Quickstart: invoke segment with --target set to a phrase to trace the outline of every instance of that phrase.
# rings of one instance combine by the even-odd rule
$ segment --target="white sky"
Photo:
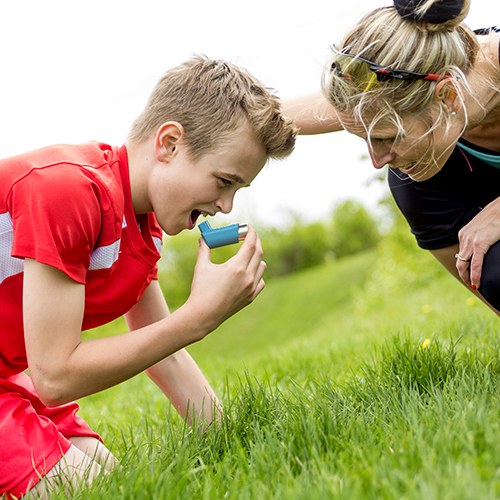
[[[187,59],[194,53],[203,53],[212,58],[222,58],[243,66],[284,97],[311,92],[319,88],[321,71],[328,47],[366,10],[390,4],[390,0],[359,0],[355,2],[335,0],[310,0],[303,2],[276,0],[255,0],[243,3],[226,0],[134,0],[88,0],[84,3],[65,0],[36,0],[12,1],[0,0],[0,66],[2,73],[0,99],[0,158],[47,145],[61,142],[76,143],[94,139],[118,145],[123,143],[131,123],[140,112],[156,82],[167,69]],[[252,186],[237,195],[232,221],[239,217],[242,223],[260,220],[270,224],[280,224],[290,211],[300,214],[308,221],[325,216],[337,202],[346,198],[358,198],[373,207],[386,188],[380,185],[365,186],[375,172],[369,161],[360,159],[366,151],[362,141],[343,132],[333,134],[299,138],[295,152],[285,161],[271,164],[254,182]],[[471,28],[486,27],[500,23],[500,2],[496,0],[472,0],[471,12],[467,20]]]

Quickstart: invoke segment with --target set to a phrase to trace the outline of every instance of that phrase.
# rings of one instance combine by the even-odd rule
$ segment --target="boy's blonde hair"
[[[392,78],[380,82],[372,89],[365,91],[358,89],[352,79],[346,78],[331,69],[337,55],[332,53],[323,73],[323,91],[328,100],[338,111],[351,114],[365,129],[370,143],[370,133],[375,125],[380,124],[396,126],[399,134],[403,134],[402,119],[406,116],[415,117],[425,122],[431,142],[433,131],[444,122],[449,129],[451,122],[450,111],[435,99],[436,86],[441,80],[451,77],[450,83],[463,107],[464,88],[471,92],[466,77],[474,64],[479,46],[473,32],[462,22],[469,10],[470,0],[465,0],[459,15],[441,24],[432,24],[424,20],[425,13],[440,0],[428,0],[414,3],[421,4],[415,10],[412,17],[401,17],[394,6],[379,8],[365,15],[336,48],[339,51],[359,56],[381,66],[414,72],[442,75],[438,82],[419,79],[405,81]]]
[[[297,131],[291,120],[283,116],[279,99],[244,69],[231,63],[219,60],[210,60],[201,56],[195,56],[188,61],[169,70],[160,80],[154,89],[143,112],[134,122],[128,137],[129,142],[137,144],[149,139],[163,123],[174,120],[183,126],[191,157],[195,161],[230,140],[232,133],[246,122],[250,124],[257,137],[262,143],[269,158],[282,159],[293,151]]]

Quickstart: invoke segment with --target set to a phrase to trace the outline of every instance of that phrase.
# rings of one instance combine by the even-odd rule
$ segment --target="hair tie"
[[[442,24],[457,17],[462,11],[464,0],[440,0],[432,4],[423,15],[417,14],[416,11],[426,0],[394,0],[394,5],[399,15],[404,18],[422,19],[431,24]]]

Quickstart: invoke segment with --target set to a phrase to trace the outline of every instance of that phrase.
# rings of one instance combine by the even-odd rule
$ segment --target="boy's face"
[[[224,145],[205,155],[195,162],[188,155],[189,150],[185,143],[180,143],[176,146],[175,153],[167,162],[158,162],[149,179],[148,194],[149,202],[162,229],[169,235],[174,235],[185,229],[193,230],[199,216],[205,214],[213,216],[218,212],[229,213],[232,208],[234,195],[239,188],[249,186],[268,160],[264,148],[247,126],[241,126]]]

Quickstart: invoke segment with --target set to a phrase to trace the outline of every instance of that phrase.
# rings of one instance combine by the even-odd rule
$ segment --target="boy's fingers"
[[[252,301],[257,297],[264,288],[265,287],[265,283],[263,279],[260,279],[255,291],[252,298]]]
[[[197,261],[207,260],[210,261],[211,257],[211,251],[210,249],[202,237],[200,237],[198,241],[199,245],[199,247],[197,255]]]
[[[255,233],[256,237],[255,245],[253,254],[251,258],[248,266],[249,270],[253,273],[257,273],[259,268],[262,264],[263,255],[264,255],[262,247],[261,241],[257,233]]]
[[[266,263],[263,260],[260,264],[256,274],[254,282],[258,290],[257,294],[254,295],[254,298],[262,289],[264,284],[263,277],[267,267]],[[262,283],[262,286],[259,290],[259,287]]]
[[[237,254],[240,258],[245,260],[249,263],[253,257],[257,249],[259,238],[253,226],[249,225],[247,234],[244,241]]]
[[[240,258],[246,261],[246,266],[249,271],[255,274],[257,271],[262,260],[263,254],[262,245],[259,236],[253,227],[249,224],[249,230],[244,242],[237,255]]]

